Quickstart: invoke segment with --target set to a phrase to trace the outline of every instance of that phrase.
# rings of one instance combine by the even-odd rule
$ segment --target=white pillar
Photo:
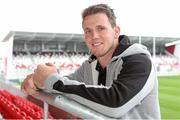
[[[139,36],[139,44],[141,44],[141,36]]]

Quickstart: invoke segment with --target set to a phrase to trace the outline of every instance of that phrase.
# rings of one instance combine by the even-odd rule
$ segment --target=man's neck
[[[111,52],[106,55],[101,57],[98,57],[97,59],[102,67],[103,68],[104,68],[108,65],[112,58],[112,56],[115,50],[115,48],[111,51],[109,51]]]
[[[102,67],[103,68],[104,68],[108,65],[112,58],[113,54],[119,43],[118,44],[118,39],[117,39],[114,47],[113,47],[111,51],[108,51],[110,52],[105,55],[101,57],[97,57],[97,59]]]
[[[103,69],[104,68],[108,65],[108,64],[110,61],[112,57],[113,56],[106,56],[108,57],[104,57],[98,58],[98,60],[99,62]]]

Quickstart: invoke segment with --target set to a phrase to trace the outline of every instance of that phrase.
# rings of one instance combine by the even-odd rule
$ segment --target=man
[[[66,93],[71,93],[67,95],[73,99],[97,111],[110,117],[116,118],[127,119],[160,119],[160,114],[158,96],[158,91],[157,78],[154,67],[151,60],[151,56],[146,47],[139,44],[135,44],[131,45],[127,36],[123,35],[120,35],[120,28],[116,24],[116,18],[112,9],[108,5],[104,4],[97,4],[99,5],[94,5],[87,8],[83,11],[82,16],[83,20],[82,25],[84,31],[85,41],[89,49],[92,54],[89,59],[82,64],[82,66],[73,73],[68,76],[60,77],[57,72],[57,70],[53,64],[48,63],[45,65],[42,64],[37,66],[37,68],[33,74],[27,76],[27,77],[22,84],[22,90],[23,90],[30,94],[35,94],[38,88],[45,89],[52,91],[58,91]]]

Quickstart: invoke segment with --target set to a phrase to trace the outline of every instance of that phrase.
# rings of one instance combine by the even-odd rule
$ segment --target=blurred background
[[[130,37],[131,43],[139,43],[145,45],[151,53],[154,63],[156,66],[159,83],[159,94],[161,113],[163,119],[180,119],[180,56],[180,0],[138,0],[134,1],[130,0],[100,0],[98,1],[94,0],[88,1],[80,0],[72,1],[68,0],[64,1],[54,0],[18,0],[14,1],[8,0],[4,1],[0,0],[0,13],[1,17],[0,24],[0,80],[6,82],[10,83],[14,86],[19,89],[22,81],[26,76],[28,74],[32,73],[38,64],[49,62],[55,64],[61,75],[66,75],[74,71],[81,66],[82,62],[89,58],[89,52],[85,44],[83,35],[81,14],[82,10],[90,5],[98,3],[107,3],[114,9],[117,19],[117,23],[121,29],[121,35],[124,34]]]

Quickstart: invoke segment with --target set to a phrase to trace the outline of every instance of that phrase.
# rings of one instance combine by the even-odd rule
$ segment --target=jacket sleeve
[[[133,55],[126,57],[122,58],[123,61],[122,68],[119,75],[118,74],[117,80],[113,80],[113,82],[112,86],[108,87],[105,86],[87,85],[83,82],[75,80],[70,79],[67,77],[58,77],[58,75],[52,75],[47,79],[45,84],[47,89],[51,89],[66,93],[68,93],[67,96],[68,96],[76,101],[77,101],[103,114],[105,114],[111,117],[115,117],[118,118],[120,117],[131,109],[135,106],[141,103],[142,100],[150,93],[153,88],[153,84],[155,76],[152,65],[151,61],[146,55],[142,54],[135,54],[137,55]],[[50,84],[50,79],[52,79],[56,81]]]

